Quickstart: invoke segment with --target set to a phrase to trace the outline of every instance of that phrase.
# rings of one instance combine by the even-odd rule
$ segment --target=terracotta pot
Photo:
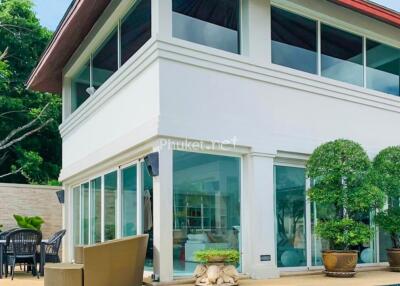
[[[358,251],[341,251],[331,250],[329,251],[323,251],[322,254],[323,261],[326,271],[327,276],[343,277],[351,277],[355,275],[355,269],[357,264],[358,258]]]
[[[398,249],[387,249],[387,254],[390,267],[390,270],[394,272],[400,272],[400,249],[396,248]]]
[[[219,256],[211,256],[213,257],[209,257],[208,262],[210,264],[221,264],[225,262],[225,257]]]

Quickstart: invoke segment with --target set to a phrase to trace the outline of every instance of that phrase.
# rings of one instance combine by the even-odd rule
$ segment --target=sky
[[[43,25],[54,31],[57,27],[57,26],[72,0],[33,0],[36,6],[35,9],[37,15],[41,21],[42,25]],[[375,0],[374,2],[385,6],[400,12],[400,0]]]

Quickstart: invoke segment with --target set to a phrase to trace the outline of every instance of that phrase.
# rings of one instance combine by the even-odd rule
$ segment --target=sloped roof
[[[27,87],[33,90],[45,92],[62,93],[62,70],[70,58],[90,31],[111,0],[74,0],[65,15],[57,29],[51,41],[42,56],[37,66],[32,73],[27,83]],[[334,3],[348,8],[368,16],[379,20],[394,26],[400,28],[400,13],[366,0],[328,0]]]

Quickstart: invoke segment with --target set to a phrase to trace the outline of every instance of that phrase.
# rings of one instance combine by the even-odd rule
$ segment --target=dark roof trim
[[[65,65],[84,39],[88,34],[111,0],[74,0],[71,4],[54,34],[52,39],[42,56],[37,66],[31,75],[27,83],[28,88],[36,91],[58,93],[62,93],[62,71]]]

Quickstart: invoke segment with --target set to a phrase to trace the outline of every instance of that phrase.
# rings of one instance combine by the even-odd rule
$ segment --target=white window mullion
[[[104,176],[102,176],[101,185],[101,242],[104,242],[105,240],[105,187]]]
[[[143,195],[144,187],[143,189],[144,184],[143,182],[144,180],[141,162],[138,162],[137,167],[137,234],[143,234],[144,231],[143,226]]]
[[[84,214],[83,209],[84,205],[83,202],[83,198],[82,185],[80,185],[79,188],[79,244],[82,245],[83,243],[83,224]]]

